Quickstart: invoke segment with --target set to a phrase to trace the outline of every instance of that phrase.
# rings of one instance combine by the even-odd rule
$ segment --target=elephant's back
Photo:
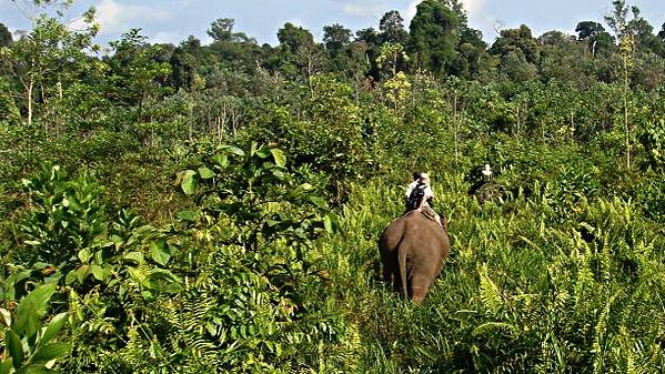
[[[403,217],[404,221],[404,236],[408,238],[410,242],[418,243],[422,246],[431,246],[443,251],[447,254],[450,248],[450,241],[446,231],[442,228],[440,224],[428,218],[420,212],[414,211]]]

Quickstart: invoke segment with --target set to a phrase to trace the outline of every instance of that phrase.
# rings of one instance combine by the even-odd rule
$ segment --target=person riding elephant
[[[446,226],[445,218],[443,219],[432,209],[432,203],[434,199],[434,195],[430,185],[430,179],[428,174],[417,172],[413,174],[413,181],[408,186],[405,195],[406,212],[417,210],[430,217],[441,225],[445,230],[447,225]]]

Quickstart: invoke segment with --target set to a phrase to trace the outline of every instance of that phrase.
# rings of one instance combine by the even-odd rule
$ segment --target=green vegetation
[[[136,29],[130,30],[99,58],[94,10],[84,14],[85,27],[71,30],[59,18],[37,17],[28,36],[16,39],[0,25],[0,374],[29,373],[654,373],[665,371],[665,174],[665,25],[658,35],[636,8],[616,0],[603,24],[583,19],[574,38],[553,30],[535,37],[528,26],[506,30],[489,46],[467,22],[463,8],[456,0],[425,0],[407,31],[398,11],[387,12],[377,29],[352,31],[339,24],[326,26],[321,44],[306,30],[288,23],[277,31],[279,46],[259,45],[226,17],[213,22],[208,33],[215,41],[206,46],[192,36],[178,45],[152,44]],[[423,305],[413,306],[379,280],[378,237],[385,226],[403,212],[402,190],[415,170],[429,171],[435,186],[435,209],[448,217],[453,253]],[[474,198],[479,166],[491,163],[498,186],[483,205]],[[36,6],[57,6],[65,13],[67,2],[36,1]]]

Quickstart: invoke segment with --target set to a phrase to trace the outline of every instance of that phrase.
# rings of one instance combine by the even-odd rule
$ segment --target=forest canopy
[[[105,46],[99,44],[95,9],[85,12],[75,28],[64,21],[72,1],[23,1],[37,10],[30,31],[17,34],[0,25],[0,374],[19,373],[554,373],[656,373],[664,370],[665,214],[665,25],[650,25],[638,7],[616,0],[603,19],[579,19],[573,35],[554,30],[534,35],[537,24],[501,29],[491,42],[469,24],[467,13],[459,0],[423,0],[409,25],[398,11],[387,9],[376,27],[354,30],[339,22],[326,25],[319,33],[288,22],[275,31],[277,45],[261,44],[224,13],[207,27],[210,44],[192,36],[175,44],[151,42],[140,28],[131,28]],[[377,241],[384,227],[404,212],[403,194],[413,172],[429,172],[435,193],[434,209],[448,219],[451,255],[423,306],[411,305],[381,280]],[[492,165],[492,181],[479,180],[482,165]]]

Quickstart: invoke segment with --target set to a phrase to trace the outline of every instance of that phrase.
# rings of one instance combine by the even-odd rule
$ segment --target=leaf
[[[475,337],[498,331],[501,333],[507,333],[511,335],[516,335],[516,330],[514,326],[506,323],[494,322],[488,322],[475,328],[472,334]]]
[[[286,157],[283,151],[279,149],[275,148],[274,148],[270,150],[272,154],[275,161],[275,164],[279,167],[285,167],[286,163]]]
[[[3,308],[0,308],[0,318],[1,316],[0,322],[6,326],[6,327],[10,327],[11,325],[11,313],[7,310]]]
[[[149,281],[149,270],[143,267],[139,268],[133,268],[129,267],[128,270],[131,278],[142,286],[148,288],[152,288],[152,285]]]
[[[271,153],[271,151],[269,147],[264,145],[257,150],[256,150],[255,154],[260,157],[260,158],[265,159],[269,157]]]
[[[324,227],[326,231],[327,232],[332,234],[333,232],[334,234],[334,228],[332,220],[330,215],[328,214],[326,214],[324,218]]]
[[[151,258],[157,263],[163,266],[167,264],[171,257],[170,253],[164,249],[164,243],[159,244],[153,243],[151,246]]]
[[[326,208],[326,204],[327,205],[324,199],[320,197],[314,196],[308,196],[307,200],[308,200],[316,206],[316,207],[321,208]]]
[[[83,265],[74,271],[73,271],[76,275],[77,279],[80,284],[83,284],[85,280],[90,273],[90,266],[88,265]]]
[[[74,271],[70,271],[65,278],[65,281],[66,285],[70,285],[74,283],[77,279],[76,274],[75,275]]]
[[[7,334],[7,338],[6,345],[13,362],[14,368],[19,369],[24,359],[24,354],[22,345],[20,337],[16,333],[13,329],[10,329]]]
[[[177,218],[182,221],[191,222],[196,222],[197,218],[197,213],[192,211],[182,211],[177,213]]]
[[[44,346],[38,350],[32,358],[30,362],[37,363],[44,363],[52,360],[62,356],[68,353],[71,349],[70,343],[55,343]]]
[[[185,194],[190,195],[194,193],[196,189],[196,182],[195,178],[196,172],[192,170],[188,170],[184,172],[181,183],[181,187],[183,191]]]
[[[213,178],[215,175],[215,173],[211,170],[208,168],[204,166],[203,166],[198,169],[198,173],[201,178],[205,180]]]
[[[245,156],[245,152],[239,148],[235,146],[229,145],[225,146],[224,149],[226,149],[232,153],[242,157],[243,156]]]
[[[142,253],[138,252],[132,252],[125,254],[122,258],[123,260],[133,262],[139,264],[139,265],[144,263],[144,256]]]
[[[150,273],[149,275],[151,280],[166,280],[172,282],[180,283],[181,282],[180,278],[168,270],[164,269],[153,269]]]
[[[7,359],[4,362],[0,363],[0,374],[9,374],[11,370],[12,366],[12,359],[11,357]]]
[[[16,311],[17,317],[16,323],[13,328],[16,332],[25,336],[30,337],[36,333],[39,329],[40,321],[41,317],[47,312],[48,303],[56,288],[56,283],[49,283],[38,287],[25,297],[19,304]]]
[[[79,251],[78,256],[81,262],[84,263],[88,263],[91,257],[91,255],[90,251],[86,248]]]
[[[229,161],[228,156],[224,155],[216,155],[211,158],[211,159],[214,163],[222,168],[226,168],[229,164]]]
[[[99,280],[100,281],[105,281],[107,275],[106,273],[101,266],[94,264],[90,266],[90,271],[95,279]]]
[[[47,344],[52,338],[58,334],[64,325],[68,313],[62,313],[55,316],[50,322],[44,331],[42,335],[40,340],[40,344]]]

